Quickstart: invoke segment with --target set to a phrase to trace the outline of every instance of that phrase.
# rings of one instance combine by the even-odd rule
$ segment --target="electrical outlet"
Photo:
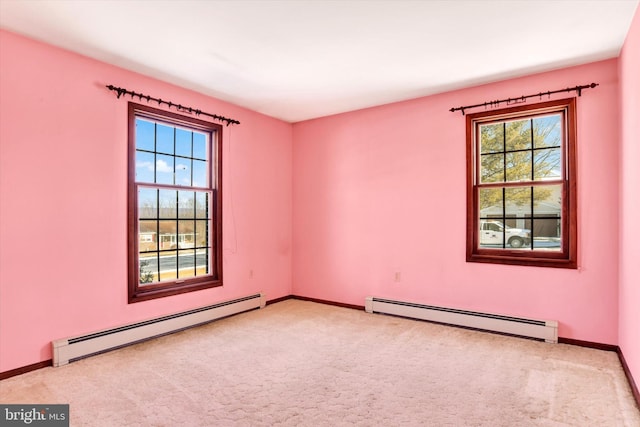
[[[253,269],[250,269],[249,272],[249,278],[252,279],[253,279],[254,275],[254,273]]]
[[[394,279],[395,277],[395,282],[398,283],[401,281],[401,272],[397,271],[396,273],[395,271]]]

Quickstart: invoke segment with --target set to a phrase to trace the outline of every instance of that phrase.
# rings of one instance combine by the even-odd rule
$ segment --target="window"
[[[577,268],[576,175],[575,143],[576,139],[575,98],[483,112],[467,115],[467,261],[569,268]]]
[[[129,302],[135,302],[213,287],[222,285],[221,241],[222,228],[221,171],[221,126],[142,105],[129,103],[128,233]]]

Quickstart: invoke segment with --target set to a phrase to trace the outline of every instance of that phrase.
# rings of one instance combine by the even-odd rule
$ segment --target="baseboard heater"
[[[74,337],[52,341],[53,353],[53,367],[61,366],[77,360],[174,332],[210,322],[225,317],[265,306],[266,302],[264,293],[235,299],[154,319]]]
[[[369,313],[376,313],[387,314],[453,325],[526,337],[540,339],[550,343],[558,343],[558,321],[540,320],[478,312],[398,301],[374,297],[365,297],[365,310]]]

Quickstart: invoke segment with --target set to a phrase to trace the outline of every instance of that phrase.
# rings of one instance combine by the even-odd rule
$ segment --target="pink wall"
[[[618,90],[617,59],[587,65],[561,70],[294,124],[293,175],[294,193],[293,291],[297,295],[362,305],[367,295],[395,298],[430,304],[555,320],[560,322],[559,336],[616,345],[618,334],[617,304],[618,252]],[[447,110],[452,107],[584,84],[598,82],[601,86],[585,92],[578,102],[579,270],[465,263],[465,217],[466,201],[465,118]],[[400,272],[400,283],[394,282],[394,272]]]
[[[52,340],[167,314],[261,291],[270,299],[291,294],[292,199],[291,188],[292,158],[292,125],[208,97],[2,31],[0,35],[0,121],[0,372],[51,359],[50,344]],[[127,103],[104,88],[107,83],[238,119],[242,125],[224,128],[224,287],[134,304],[127,304],[126,247]]]
[[[621,54],[619,67],[620,77],[621,111],[620,190],[620,228],[619,307],[619,344],[636,382],[640,387],[640,220],[640,170],[638,166],[640,156],[640,8],[636,13]]]

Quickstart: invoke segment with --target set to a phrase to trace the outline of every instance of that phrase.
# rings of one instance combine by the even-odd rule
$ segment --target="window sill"
[[[472,262],[498,264],[530,266],[535,267],[549,267],[556,268],[577,269],[577,262],[574,260],[570,260],[563,258],[546,258],[529,256],[516,254],[512,252],[510,253],[497,255],[491,254],[468,254],[466,261]]]
[[[134,292],[130,293],[128,303],[134,303],[186,293],[196,291],[223,286],[222,280],[212,280],[190,284],[185,284],[184,282],[176,283],[171,283],[167,285],[151,285],[144,287],[140,287]]]

